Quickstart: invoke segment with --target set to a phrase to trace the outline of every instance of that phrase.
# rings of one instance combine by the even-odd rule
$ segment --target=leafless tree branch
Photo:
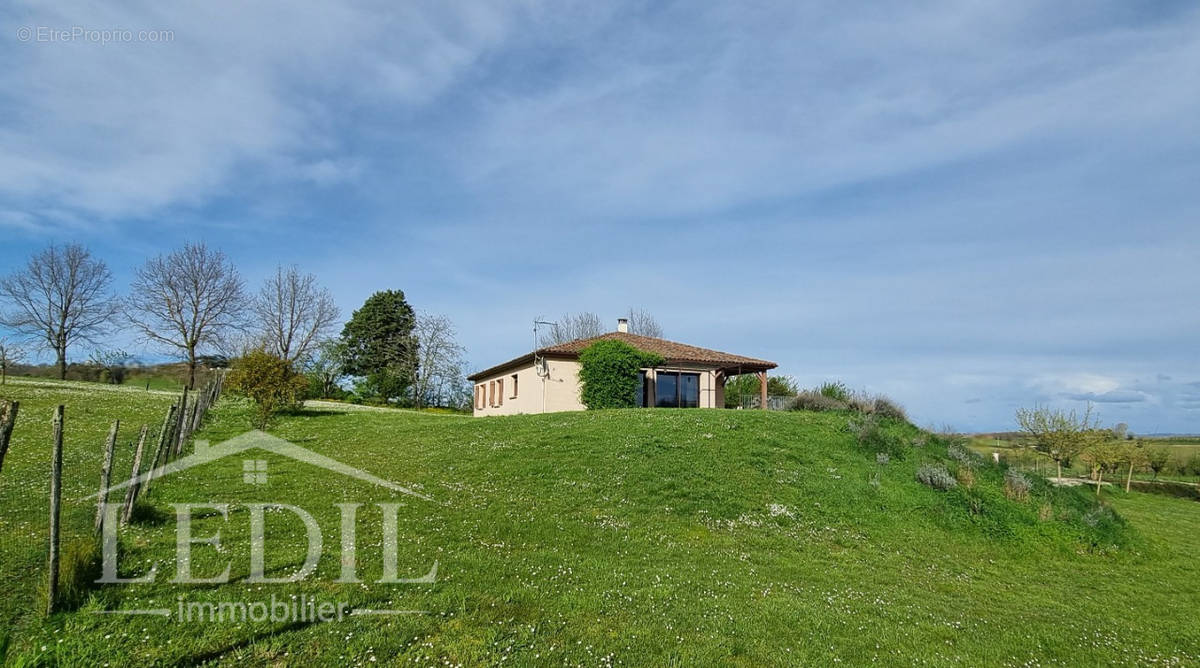
[[[0,294],[15,307],[0,320],[9,327],[40,342],[45,348],[56,353],[60,378],[65,378],[67,349],[74,343],[80,341],[95,343],[95,338],[106,332],[119,308],[119,302],[111,291],[112,276],[104,262],[93,258],[87,249],[77,244],[69,244],[61,248],[53,245],[31,257],[25,268],[0,280]]]
[[[222,337],[230,332],[242,329],[245,300],[242,280],[236,269],[221,251],[210,249],[202,243],[187,244],[180,250],[153,258],[137,271],[127,303],[126,311],[133,324],[145,339],[175,351],[187,360],[189,368],[189,386],[194,387],[198,351],[219,346]]]
[[[302,361],[328,333],[340,314],[331,294],[317,284],[315,275],[302,274],[295,265],[287,268],[277,267],[276,273],[265,280],[252,305],[256,320],[256,326],[268,351],[290,362]]]

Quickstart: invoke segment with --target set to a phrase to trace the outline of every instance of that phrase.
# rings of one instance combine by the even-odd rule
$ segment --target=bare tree
[[[319,286],[313,274],[302,274],[295,265],[286,269],[278,266],[275,274],[267,278],[253,302],[253,309],[257,319],[256,325],[269,352],[291,363],[303,360],[327,334],[339,316],[339,311],[329,291]]]
[[[650,312],[643,309],[635,309],[631,307],[628,313],[628,321],[630,333],[656,338],[663,338],[663,333],[662,328]]]
[[[95,343],[94,337],[105,332],[119,309],[119,303],[111,291],[111,274],[103,261],[93,258],[87,249],[77,244],[69,244],[60,248],[53,244],[30,258],[25,268],[14,273],[0,281],[0,294],[13,304],[14,310],[2,318],[4,324],[21,333],[36,339],[56,354],[60,379],[65,379],[67,350],[74,342],[81,341]]]
[[[221,251],[209,249],[203,242],[186,245],[180,250],[151,259],[137,271],[127,304],[127,313],[134,324],[146,339],[163,345],[181,354],[188,363],[190,388],[194,388],[198,351],[217,346],[224,334],[242,327],[245,300],[242,280],[236,269]]]
[[[18,363],[23,360],[25,352],[21,344],[5,337],[0,337],[0,384],[5,384],[8,371],[11,366]]]
[[[457,343],[454,326],[447,316],[418,312],[413,331],[417,341],[417,353],[416,375],[412,388],[415,405],[448,404],[453,400],[459,379],[464,376],[464,362],[465,348]]]
[[[332,396],[339,383],[345,376],[343,368],[343,361],[345,354],[345,344],[337,339],[331,339],[320,342],[316,345],[313,353],[305,358],[305,374],[316,381],[322,398],[328,398]]]
[[[551,346],[579,339],[602,335],[606,330],[599,316],[591,312],[582,312],[574,315],[565,314],[555,323],[551,327],[549,332],[540,338],[539,345],[544,346]]]
[[[100,382],[119,385],[123,384],[128,373],[130,364],[135,358],[121,349],[98,349],[92,353],[87,363],[96,370],[97,378]]]

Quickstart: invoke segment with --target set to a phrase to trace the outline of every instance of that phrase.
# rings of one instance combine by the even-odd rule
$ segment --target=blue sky
[[[310,3],[288,2],[6,2],[0,16],[0,269],[7,271],[49,241],[79,241],[110,263],[121,289],[144,258],[195,238],[223,248],[254,285],[278,263],[297,263],[328,285],[347,314],[375,289],[402,288],[415,307],[451,316],[477,368],[527,351],[532,318],[589,309],[612,321],[631,305],[652,310],[672,339],[774,360],[805,385],[832,378],[898,398],[920,423],[981,430],[1011,428],[1014,407],[1040,402],[1069,406],[1093,400],[1105,422],[1127,421],[1134,431],[1200,432],[1200,273],[1200,187],[1200,9],[1186,2],[918,2],[868,9],[837,3]],[[130,42],[21,41],[21,28],[71,28],[131,30]],[[171,42],[138,41],[140,30],[171,30]]]

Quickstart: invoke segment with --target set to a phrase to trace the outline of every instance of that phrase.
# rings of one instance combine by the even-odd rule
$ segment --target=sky
[[[1106,423],[1127,422],[1134,432],[1200,432],[1200,223],[1200,7],[1188,2],[1074,1],[908,2],[868,8],[845,3],[407,2],[15,2],[0,10],[0,274],[50,243],[83,243],[110,266],[119,292],[145,259],[198,239],[227,252],[252,288],[282,262],[317,274],[347,315],[375,290],[402,289],[415,308],[451,317],[476,370],[529,351],[532,319],[589,310],[612,322],[631,306],[652,311],[670,339],[770,360],[806,387],[829,379],[898,399],[918,424],[973,430],[1013,429],[1013,410],[1036,403],[1081,408],[1090,401]]]

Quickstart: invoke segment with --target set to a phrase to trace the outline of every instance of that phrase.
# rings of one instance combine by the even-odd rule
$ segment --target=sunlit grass
[[[973,488],[940,493],[915,482],[916,467],[931,461],[957,466],[931,439],[886,462],[856,445],[843,414],[643,410],[483,419],[392,411],[312,410],[278,419],[270,433],[431,496],[433,503],[402,496],[273,455],[251,455],[269,462],[265,487],[244,483],[241,456],[190,470],[156,484],[146,502],[161,513],[123,533],[122,576],[140,575],[154,562],[162,571],[156,583],[98,588],[80,610],[43,621],[28,605],[44,575],[45,496],[50,410],[57,401],[67,403],[68,526],[90,528],[92,503],[76,500],[94,490],[109,416],[125,420],[117,475],[128,475],[131,440],[142,420],[156,425],[171,397],[25,386],[8,393],[24,402],[11,457],[0,477],[0,578],[16,585],[0,609],[10,627],[9,659],[86,664],[248,663],[253,664],[616,664],[1032,664],[1193,663],[1200,660],[1200,635],[1194,622],[1200,594],[1192,563],[1200,548],[1200,503],[1114,491],[1111,504],[1129,520],[1129,528],[1095,535],[1084,521],[1093,501],[1085,490],[1052,490],[1039,482],[1026,503],[1003,498],[1001,471],[977,463]],[[424,609],[429,615],[352,619],[326,624],[179,624],[160,618],[118,619],[93,613],[98,609],[172,607],[180,594],[192,601],[259,600],[273,595],[345,600],[358,607]],[[249,571],[247,502],[283,502],[307,509],[323,528],[324,549],[316,577],[296,585],[251,585],[242,581]],[[196,537],[221,532],[222,552],[198,545],[194,553],[196,574],[215,575],[229,563],[234,581],[205,587],[172,585],[175,526],[170,503],[231,503],[228,521],[214,515],[194,520]],[[420,576],[437,560],[440,574],[435,585],[380,585],[380,502],[400,502],[400,576]],[[284,513],[268,514],[267,570],[273,576],[296,571],[306,542],[300,524]],[[358,536],[361,584],[338,584],[339,515],[334,503],[361,502]],[[202,437],[217,442],[248,429],[248,413],[238,401],[223,401]],[[889,430],[910,444],[917,431],[893,424]]]

